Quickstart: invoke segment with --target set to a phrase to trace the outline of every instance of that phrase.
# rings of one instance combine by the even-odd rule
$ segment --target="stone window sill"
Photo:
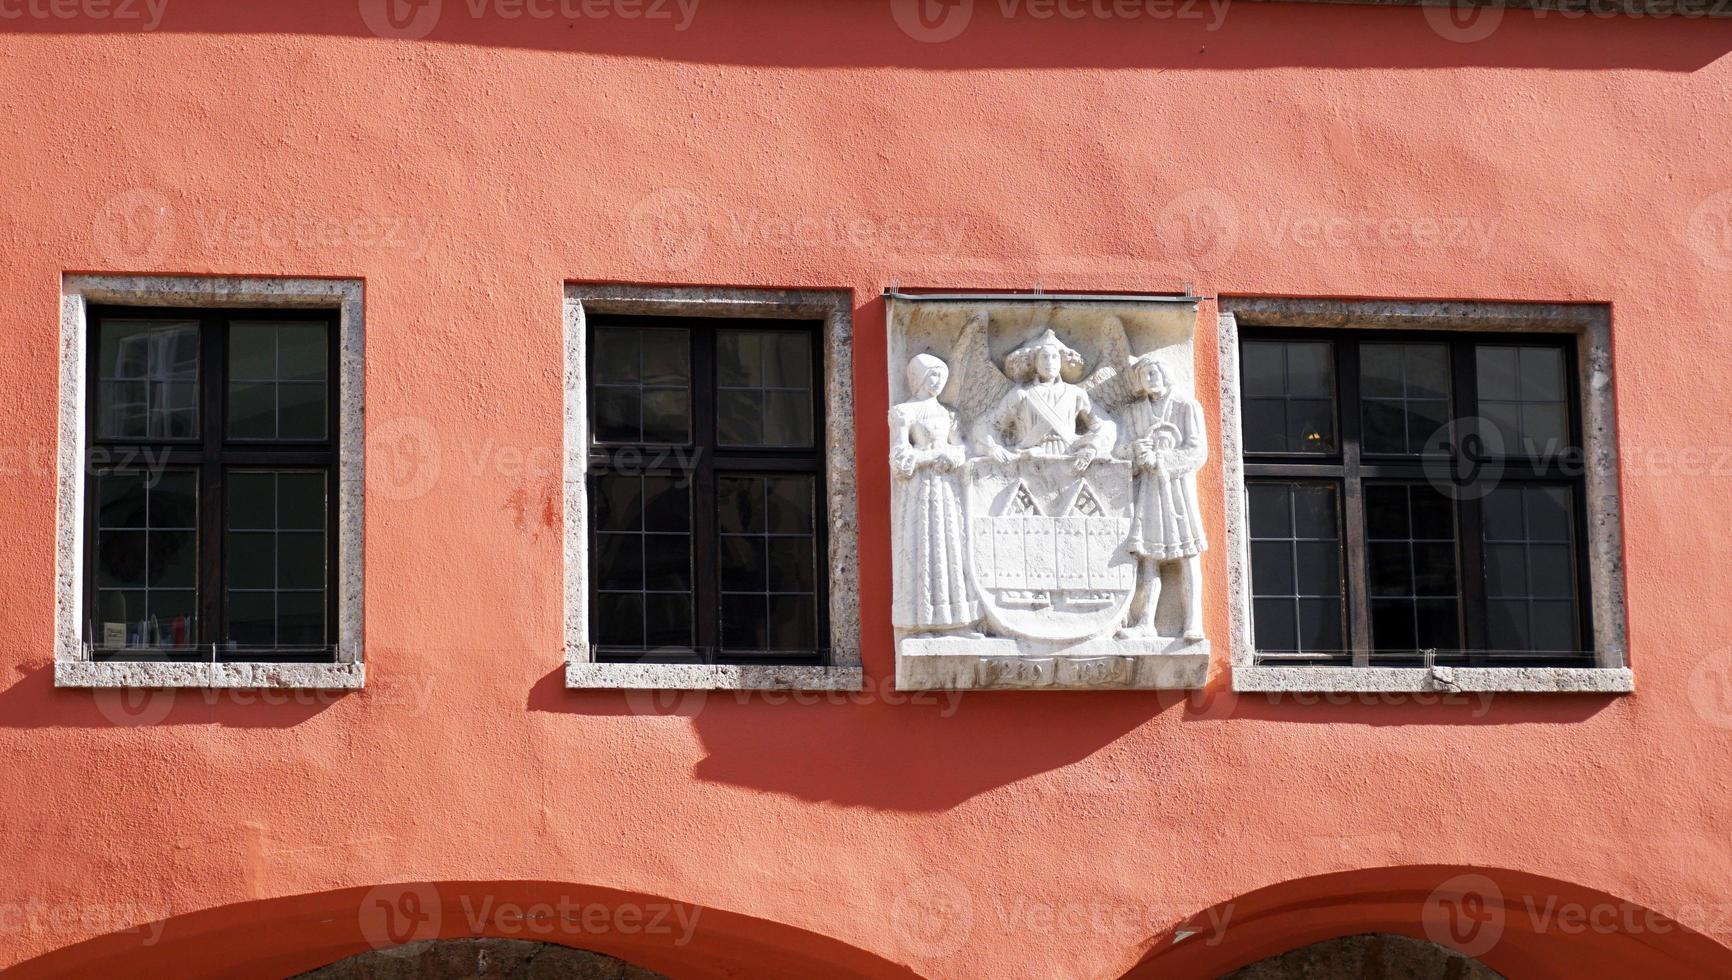
[[[805,690],[860,691],[864,685],[863,669],[857,666],[808,666],[598,663],[573,661],[566,664],[566,687],[572,689],[753,690]]]
[[[1633,672],[1628,668],[1564,668],[1512,667],[1490,668],[1440,667],[1428,668],[1235,666],[1232,671],[1232,689],[1236,692],[1500,692],[1623,694],[1634,691]]]
[[[253,688],[338,690],[363,688],[365,676],[364,663],[197,663],[60,661],[55,664],[55,686],[65,688]]]

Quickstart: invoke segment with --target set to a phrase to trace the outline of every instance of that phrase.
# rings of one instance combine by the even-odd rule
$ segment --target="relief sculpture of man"
[[[1136,556],[1144,600],[1134,610],[1121,637],[1154,635],[1155,615],[1161,591],[1161,566],[1172,561],[1180,564],[1185,595],[1183,633],[1185,640],[1202,640],[1200,554],[1207,546],[1199,512],[1195,473],[1208,458],[1201,407],[1195,401],[1177,392],[1166,369],[1152,353],[1143,355],[1131,365],[1130,380],[1134,397],[1118,409],[1124,424],[1125,449],[1136,473],[1129,551]]]
[[[1086,389],[1076,383],[1086,368],[1082,355],[1062,342],[1050,328],[1039,336],[1007,357],[1005,374],[1014,385],[994,408],[982,416],[974,432],[977,440],[993,458],[1004,464],[1027,457],[1071,457],[1078,472],[1086,469],[1095,458],[1111,451],[1115,435],[1114,423],[1097,412]]]

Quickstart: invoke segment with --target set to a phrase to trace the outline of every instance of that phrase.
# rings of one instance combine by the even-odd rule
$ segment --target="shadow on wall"
[[[527,706],[532,711],[598,716],[683,719],[695,730],[708,754],[693,770],[698,779],[780,793],[810,801],[911,812],[939,812],[998,788],[1083,761],[1172,709],[1186,722],[1256,721],[1277,723],[1442,726],[1577,724],[1605,710],[1632,710],[1627,696],[1469,693],[1234,694],[1220,672],[1204,691],[980,692],[897,692],[887,676],[869,676],[867,689],[860,692],[567,690],[562,668],[544,676],[531,690]]]
[[[13,966],[0,965],[8,980],[75,977],[174,977],[178,980],[232,980],[292,977],[367,952],[460,937],[523,939],[587,950],[680,979],[750,977],[766,980],[805,980],[810,977],[916,979],[906,968],[827,936],[767,920],[651,895],[559,882],[531,881],[396,882],[233,904],[146,923],[45,954]]]
[[[0,728],[136,728],[163,725],[213,724],[239,728],[286,728],[305,722],[346,698],[367,698],[365,691],[331,690],[161,688],[157,689],[112,689],[55,688],[52,662],[24,668],[18,680],[0,692]]]
[[[357,0],[339,4],[238,4],[217,0],[137,0],[133,3],[40,5],[47,13],[0,20],[0,31],[15,33],[299,34],[404,40],[663,59],[695,63],[798,67],[898,67],[944,69],[1036,68],[1231,70],[1288,67],[1417,69],[1467,67],[1696,71],[1732,50],[1732,19],[1606,17],[1580,12],[1258,3],[1229,0],[1148,0],[1127,5],[1078,0],[893,0],[843,5],[787,0],[723,3],[706,0]]]
[[[1732,955],[1720,905],[1681,906],[1664,912],[1584,886],[1533,874],[1497,868],[1431,865],[1367,869],[1296,879],[1261,888],[1202,911],[1148,941],[1148,953],[1121,980],[1154,980],[1172,977],[1217,977],[1328,940],[1374,933],[1401,936],[1448,948],[1508,977],[1626,977],[1708,978],[1732,976]]]

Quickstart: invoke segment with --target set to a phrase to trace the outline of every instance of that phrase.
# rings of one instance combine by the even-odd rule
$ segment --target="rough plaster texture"
[[[10,445],[45,455],[0,460],[6,536],[0,591],[0,650],[0,964],[8,977],[287,977],[369,949],[361,910],[411,907],[394,883],[432,883],[442,933],[531,939],[482,909],[556,901],[687,901],[703,909],[690,943],[611,930],[557,938],[677,977],[1117,978],[1152,956],[1151,977],[1207,978],[1321,939],[1372,931],[1412,933],[1439,882],[1478,872],[1502,889],[1507,928],[1483,962],[1510,977],[1726,977],[1727,774],[1732,576],[1732,479],[1676,453],[1725,445],[1732,280],[1711,235],[1732,139],[1732,23],[1504,17],[1496,35],[1474,44],[1442,39],[1417,9],[1233,3],[1225,22],[1004,17],[989,3],[948,43],[912,40],[882,4],[703,3],[687,32],[655,20],[474,17],[452,0],[426,40],[377,38],[352,4],[245,4],[174,0],[162,30],[138,37],[109,22],[15,24],[0,60],[0,171],[9,178],[0,229],[0,405]],[[894,280],[966,289],[1339,296],[1601,303],[1612,308],[1633,697],[1262,697],[1229,690],[1222,471],[1198,477],[1212,548],[1203,561],[1216,666],[1203,692],[907,693],[892,689],[882,290]],[[367,283],[367,689],[330,699],[303,692],[185,692],[157,724],[128,726],[102,710],[118,694],[53,688],[57,314],[63,271],[347,277]],[[561,286],[575,280],[852,291],[863,692],[651,692],[565,688],[561,513]],[[1536,932],[1526,910],[1557,902],[1628,902],[1680,918],[1668,931]],[[111,200],[135,188],[160,194],[173,220],[153,236],[113,236]],[[1198,396],[1218,432],[1218,343],[1198,331]],[[1231,903],[1226,932],[1172,942],[1172,926]],[[418,457],[396,440],[412,419],[441,449]],[[402,246],[365,222],[415,218]],[[1311,222],[1345,219],[1333,242]]]
[[[852,310],[847,293],[839,292],[569,284],[564,291],[564,465],[563,495],[566,686],[573,688],[759,689],[858,690],[861,685],[857,501],[855,479]],[[826,483],[829,543],[830,664],[822,666],[761,666],[597,663],[589,648],[589,579],[587,479],[588,459],[586,316],[591,313],[823,320]]]
[[[362,283],[356,280],[293,278],[66,275],[61,284],[57,473],[55,679],[56,686],[127,687],[357,687],[362,685],[365,440],[364,384],[365,314]],[[82,639],[83,563],[87,343],[90,331],[85,309],[92,304],[177,307],[309,307],[338,309],[338,570],[337,668],[330,665],[118,663],[89,663]]]
[[[1246,691],[1413,691],[1452,690],[1619,693],[1633,691],[1633,674],[1627,667],[1627,629],[1615,401],[1612,367],[1610,317],[1605,308],[1593,305],[1325,300],[1222,297],[1218,326],[1223,457],[1234,690]],[[1569,333],[1576,338],[1587,500],[1589,579],[1586,599],[1592,607],[1596,668],[1300,668],[1257,665],[1250,610],[1249,535],[1244,503],[1238,343],[1240,324],[1294,327]]]

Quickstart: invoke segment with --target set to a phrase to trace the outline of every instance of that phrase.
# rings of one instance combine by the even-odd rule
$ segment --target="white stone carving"
[[[1194,474],[1208,456],[1202,417],[1196,403],[1178,391],[1190,378],[1194,303],[1064,300],[958,302],[897,297],[890,301],[891,364],[905,366],[891,412],[893,587],[899,688],[1133,688],[1202,686],[1209,648],[1201,633],[1199,558],[1206,545],[1198,513]],[[1150,354],[1132,358],[1133,338]]]

